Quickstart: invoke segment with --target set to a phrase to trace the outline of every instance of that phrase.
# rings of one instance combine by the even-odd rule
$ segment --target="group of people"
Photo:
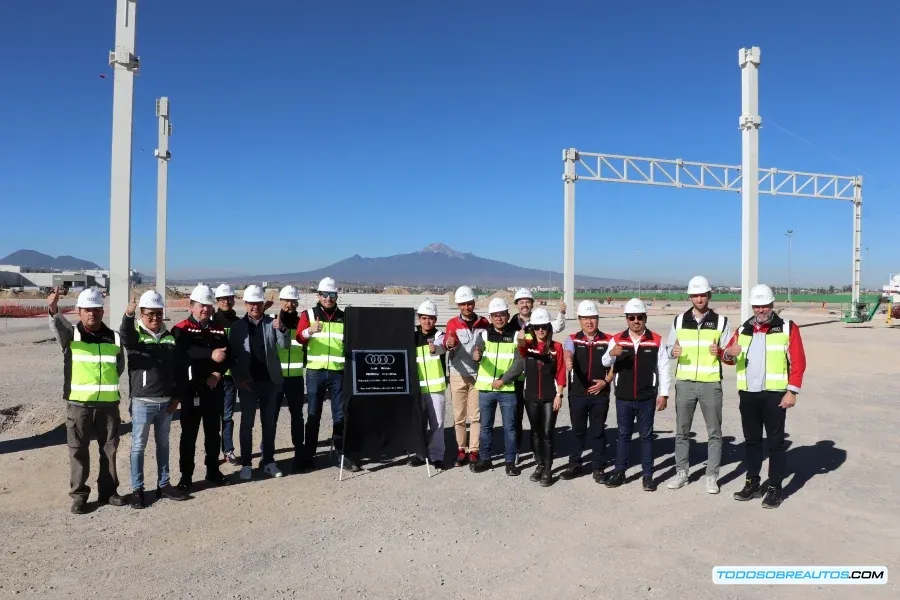
[[[454,465],[480,473],[492,469],[492,430],[499,405],[503,427],[505,473],[520,476],[524,415],[528,416],[535,467],[529,480],[552,486],[555,426],[567,387],[574,445],[560,478],[567,481],[583,475],[583,453],[589,442],[593,480],[610,488],[623,485],[636,421],[640,440],[643,490],[657,490],[653,476],[655,412],[667,409],[672,378],[669,359],[675,359],[676,474],[667,487],[678,490],[689,482],[689,435],[698,403],[709,435],[705,491],[716,494],[722,444],[722,365],[735,365],[746,454],[746,481],[735,500],[763,499],[762,506],[773,509],[781,504],[786,410],[795,404],[805,369],[805,356],[798,326],[774,313],[774,296],[769,286],[757,285],[750,292],[754,315],[733,333],[727,318],[709,308],[712,291],[706,278],[695,276],[688,284],[691,309],[676,316],[666,339],[647,328],[647,308],[638,297],[625,303],[626,330],[612,334],[600,331],[597,304],[587,299],[576,307],[580,330],[556,341],[566,324],[564,302],[554,320],[526,288],[515,292],[515,315],[502,297],[490,300],[487,318],[475,314],[475,291],[464,285],[454,292],[459,312],[439,332],[436,303],[427,300],[418,307],[415,334],[417,374],[427,421],[427,459],[444,470],[444,415],[447,389],[452,403],[457,451]],[[290,413],[294,473],[314,469],[322,409],[327,393],[331,401],[333,449],[342,452],[343,413],[344,321],[335,280],[325,277],[317,287],[318,303],[298,314],[299,289],[289,285],[280,290],[278,316],[265,314],[270,305],[259,286],[249,285],[242,294],[247,314],[239,318],[234,310],[235,294],[231,286],[197,286],[190,295],[190,316],[168,330],[163,322],[164,300],[155,290],[128,305],[118,333],[103,324],[103,295],[95,289],[83,290],[76,303],[78,320],[74,325],[60,315],[58,289],[48,299],[51,326],[63,351],[73,514],[87,513],[90,438],[96,437],[101,450],[97,483],[99,504],[146,506],[143,466],[151,425],[154,431],[158,468],[157,497],[184,501],[192,489],[196,440],[203,423],[206,481],[219,486],[231,483],[220,469],[220,451],[226,462],[240,466],[240,480],[252,479],[253,429],[258,408],[262,433],[260,469],[271,477],[283,477],[274,459],[277,419],[285,399]],[[117,494],[116,454],[119,440],[119,377],[126,369],[129,373],[132,434],[130,498]],[[169,480],[169,432],[173,413],[181,407],[180,482],[174,487]],[[605,426],[614,389],[618,430],[613,471],[607,472]],[[768,440],[769,470],[766,486],[760,483],[763,429]],[[234,453],[233,418],[236,402],[240,403],[239,457]],[[413,455],[408,464],[422,466],[426,457]],[[360,468],[345,455],[344,466],[355,472]]]

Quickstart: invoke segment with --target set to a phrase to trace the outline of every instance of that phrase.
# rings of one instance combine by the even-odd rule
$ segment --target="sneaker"
[[[467,461],[467,455],[465,449],[459,447],[455,463],[455,467],[460,467],[464,465]]]
[[[575,463],[570,463],[566,468],[560,475],[560,478],[564,480],[570,480],[579,477],[582,473],[582,465]]]
[[[268,464],[263,468],[264,472],[272,477],[279,478],[283,477],[283,474],[275,463],[273,462]]]
[[[470,452],[467,459],[469,463],[469,467],[471,471],[476,472],[483,472],[476,469],[476,468],[479,463],[484,461],[479,460],[479,452]],[[490,463],[490,459],[486,462]]]
[[[762,497],[762,492],[760,486],[760,481],[759,477],[746,477],[743,489],[738,492],[734,493],[733,498],[739,501],[748,501],[752,499]]]
[[[248,465],[242,467],[239,476],[240,479],[244,481],[249,481],[252,477],[252,467]]]
[[[614,470],[610,475],[607,480],[605,484],[607,487],[612,488],[618,487],[624,483],[625,477],[625,472],[621,470]]]
[[[688,484],[689,480],[688,470],[678,470],[676,473],[675,478],[668,483],[667,486],[668,489],[679,489],[683,487]]]
[[[235,455],[234,451],[230,451],[226,453],[225,452],[224,457],[226,462],[234,465],[238,464],[238,460]]]
[[[425,462],[420,456],[412,455],[407,461],[407,465],[413,467],[419,467],[425,464]]]
[[[519,476],[521,472],[520,468],[514,462],[506,463],[505,472],[507,476]]]
[[[70,510],[72,514],[80,515],[87,514],[88,511],[86,498],[79,496],[73,500],[73,503]]]
[[[782,502],[782,492],[781,488],[774,485],[769,485],[766,491],[765,496],[762,502],[762,507],[768,509],[778,508]]]
[[[182,501],[187,499],[187,495],[177,488],[167,484],[164,486],[158,487],[156,491],[156,498],[159,499],[163,497],[176,501]]]
[[[538,465],[535,469],[533,473],[529,476],[529,480],[533,482],[539,482],[545,470],[543,465]]]
[[[470,468],[473,472],[478,473],[482,473],[492,469],[492,461],[488,459],[489,460],[479,460],[476,462],[470,463]]]
[[[592,475],[595,482],[599,484],[605,484],[610,476],[601,469],[594,469]]]
[[[657,490],[657,485],[652,476],[642,476],[642,486],[644,491],[648,491],[652,492]]]
[[[705,484],[707,493],[712,494],[717,494],[721,491],[717,482],[717,476],[711,475],[705,476]]]
[[[130,507],[134,509],[144,509],[146,505],[143,489],[137,489],[132,492],[130,500]]]
[[[192,486],[192,478],[190,477],[182,476],[177,486],[178,489],[185,493],[189,492]]]
[[[359,472],[362,470],[360,466],[355,463],[355,462],[345,455],[344,458],[344,469],[353,472]]]
[[[230,484],[231,482],[226,476],[216,469],[214,470],[208,471],[205,477],[205,480],[216,485],[224,486]]]

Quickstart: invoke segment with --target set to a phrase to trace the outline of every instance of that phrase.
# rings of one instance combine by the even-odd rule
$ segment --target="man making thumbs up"
[[[687,292],[693,305],[691,309],[675,317],[666,345],[669,349],[669,357],[677,359],[676,374],[676,438],[675,447],[676,473],[674,479],[667,484],[668,489],[679,489],[689,482],[689,436],[696,407],[699,403],[708,432],[708,454],[705,482],[705,490],[711,494],[719,493],[718,478],[722,447],[721,425],[723,396],[722,387],[721,346],[729,339],[731,332],[728,318],[717,314],[709,306],[712,290],[706,278],[698,275],[689,281]]]

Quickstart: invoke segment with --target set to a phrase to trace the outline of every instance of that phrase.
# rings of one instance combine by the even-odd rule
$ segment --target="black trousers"
[[[180,469],[182,477],[192,479],[195,466],[194,455],[201,422],[204,430],[205,465],[208,472],[214,472],[219,470],[220,426],[224,408],[224,386],[221,380],[214,389],[209,389],[204,380],[192,382],[189,395],[181,403],[181,423],[182,429],[179,447],[180,453]]]
[[[516,448],[517,452],[525,452],[526,448],[522,448],[523,430],[523,423],[525,410],[524,387],[524,381],[516,380],[514,384],[516,400],[515,419]]]
[[[787,410],[779,406],[785,392],[766,391],[762,392],[751,392],[739,391],[739,406],[745,443],[745,463],[748,477],[759,477],[763,458],[762,436],[765,429],[769,454],[768,484],[780,487],[784,477],[785,465],[785,450],[784,446],[786,415]]]
[[[285,378],[281,389],[277,396],[276,403],[275,422],[277,423],[281,408],[286,400],[291,417],[291,439],[294,450],[295,459],[299,459],[303,455],[304,435],[304,426],[303,407],[306,402],[304,378],[301,374],[301,376]]]
[[[609,394],[603,395],[569,396],[569,409],[574,443],[569,459],[569,463],[580,465],[582,461],[582,456],[586,443],[586,436],[592,452],[592,470],[604,469],[606,462],[606,443],[605,426],[608,415],[610,399]]]
[[[553,411],[553,400],[542,401],[526,400],[525,405],[531,429],[532,446],[537,464],[550,468],[553,461],[553,436],[558,412]]]

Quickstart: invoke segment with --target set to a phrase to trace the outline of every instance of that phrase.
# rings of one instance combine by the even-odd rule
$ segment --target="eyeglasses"
[[[149,319],[157,320],[162,319],[163,315],[163,311],[146,311],[141,314]]]
[[[646,315],[628,315],[627,318],[628,321],[642,321],[646,320]]]
[[[324,298],[335,299],[339,296],[336,292],[320,292],[320,296]]]

